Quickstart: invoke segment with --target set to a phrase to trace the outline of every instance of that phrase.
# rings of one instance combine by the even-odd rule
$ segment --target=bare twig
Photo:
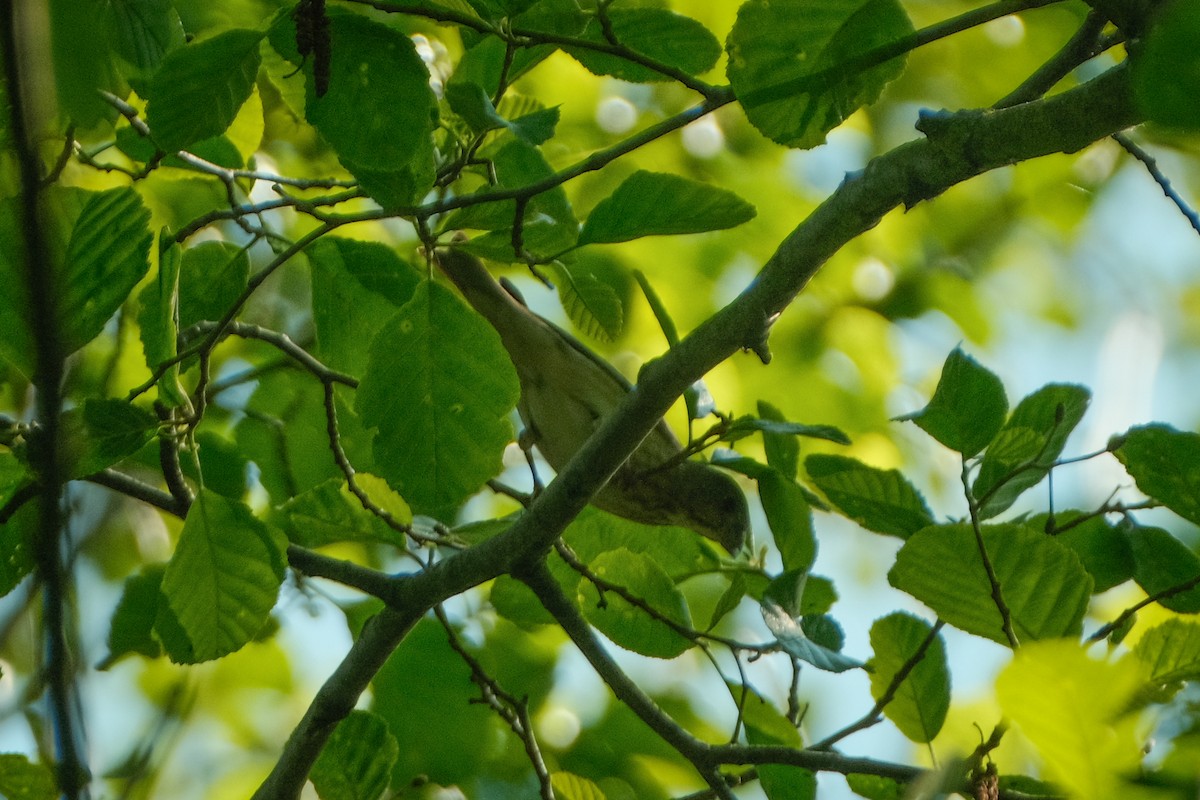
[[[1200,215],[1190,205],[1174,188],[1169,179],[1159,168],[1156,160],[1143,148],[1124,133],[1116,133],[1112,137],[1124,149],[1142,164],[1165,195],[1176,207],[1196,232],[1200,234]]]

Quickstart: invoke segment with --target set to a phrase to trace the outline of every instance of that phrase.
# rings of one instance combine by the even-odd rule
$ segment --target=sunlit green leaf
[[[761,501],[777,547],[782,557],[785,570],[808,570],[816,558],[817,546],[813,528],[811,509],[801,489],[794,481],[770,469],[757,480]]]
[[[551,783],[556,797],[562,800],[606,800],[606,796],[599,786],[586,778],[566,772],[555,772],[551,774]]]
[[[214,36],[173,51],[163,59],[147,88],[147,121],[156,143],[167,152],[179,151],[198,141],[221,134],[228,128],[253,89],[260,61],[259,43],[264,34],[260,31],[235,29],[224,31]]]
[[[980,518],[989,518],[1007,509],[1023,492],[1039,483],[1049,473],[1044,465],[1049,465],[1060,455],[1068,437],[1082,418],[1090,399],[1090,392],[1082,386],[1066,384],[1049,384],[1023,399],[988,447],[972,489],[980,507]]]
[[[1136,482],[1139,489],[1150,497],[1158,500],[1181,516],[1200,525],[1200,434],[1179,431],[1161,423],[1129,429],[1119,440],[1120,444],[1113,452]]]
[[[730,191],[675,175],[639,170],[630,176],[608,197],[599,202],[588,217],[579,236],[579,244],[623,242],[645,236],[694,233],[735,227],[755,217],[754,207]]]
[[[60,307],[64,344],[69,351],[74,351],[93,339],[127,298],[134,287],[148,271],[148,257],[152,236],[148,226],[150,212],[132,188],[120,188],[97,193],[72,194],[72,199],[64,203],[63,212],[66,216],[79,200],[83,200],[66,245],[64,285],[66,289]]]
[[[797,475],[800,448],[798,438],[766,426],[762,431],[763,445],[768,465],[787,477],[794,479]],[[786,420],[782,412],[772,404],[764,400],[759,400],[757,406],[758,422],[781,424],[786,424]]]
[[[624,312],[615,290],[583,265],[576,262],[555,262],[556,285],[564,310],[574,323],[587,334],[604,341],[612,341],[620,335],[623,326]]]
[[[253,638],[266,623],[285,572],[284,551],[287,543],[278,531],[255,518],[247,507],[205,489],[198,495],[189,512],[175,552],[163,575],[162,591],[175,622],[186,637],[188,647],[184,650],[168,645],[168,654],[176,663],[195,663],[215,659],[237,650]]]
[[[57,784],[52,771],[44,765],[30,761],[26,755],[15,753],[0,753],[0,796],[14,800],[52,800],[59,796]]]
[[[1055,514],[1055,540],[1073,550],[1094,581],[1093,592],[1099,593],[1132,579],[1134,575],[1134,560],[1128,537],[1102,516],[1096,516],[1080,521],[1081,511],[1063,511]],[[1025,525],[1034,530],[1042,530],[1046,527],[1047,515],[1043,514],[1029,518]]]
[[[999,378],[957,348],[947,358],[933,396],[926,408],[896,418],[915,423],[943,445],[968,457],[975,455],[991,442],[1003,424],[1007,410],[1007,399]]]
[[[1072,551],[1045,535],[1018,525],[983,526],[982,542],[1008,612],[1018,642],[1079,634],[1093,583]],[[976,537],[969,524],[929,526],[913,535],[902,547],[888,576],[889,583],[921,600],[947,622],[963,630],[1003,644],[1009,644]]]
[[[64,430],[71,436],[79,436],[79,441],[67,443],[64,448],[72,457],[66,469],[72,477],[84,477],[101,471],[134,454],[153,438],[158,425],[156,417],[147,411],[120,399],[87,399],[82,409],[73,411],[64,416]]]
[[[1155,527],[1129,526],[1123,530],[1129,543],[1134,564],[1134,579],[1150,596],[1157,597],[1160,605],[1179,613],[1200,613],[1200,558],[1180,540],[1164,529]]]
[[[579,37],[599,45],[609,45],[608,32],[622,46],[665,66],[694,75],[707,71],[715,65],[721,51],[720,43],[704,25],[693,19],[662,8],[626,8],[614,7],[607,10],[607,30],[599,18],[591,18]],[[666,81],[671,77],[646,65],[636,63],[620,56],[578,46],[563,46],[565,50],[591,72],[633,82]]]
[[[1146,632],[1134,646],[1133,652],[1147,669],[1150,681],[1161,684],[1195,680],[1200,678],[1200,624],[1176,618],[1168,620]]]
[[[154,371],[177,355],[179,278],[183,249],[176,243],[168,241],[169,232],[164,228],[159,235],[158,269],[153,280],[147,281],[138,297],[140,307],[138,323],[147,366]],[[169,407],[177,407],[186,403],[186,395],[179,383],[179,365],[175,364],[167,368],[158,383],[159,399]]]
[[[250,269],[249,260],[245,249],[225,242],[206,242],[183,251],[179,282],[179,325],[184,329],[201,320],[215,321],[222,319],[246,287]]]
[[[317,547],[338,542],[355,541],[378,541],[404,547],[405,536],[388,526],[385,521],[365,509],[343,480],[331,479],[295,497],[280,507],[274,519],[292,542],[305,547]],[[386,510],[399,525],[410,524],[412,516],[401,499],[367,473],[358,473],[356,478],[360,488],[370,488],[380,498],[370,497],[378,505],[389,494],[394,498]]]
[[[727,41],[729,80],[751,123],[772,140],[791,147],[810,148],[824,141],[825,134],[862,106],[876,101],[886,83],[899,75],[903,68],[903,59],[857,65],[855,59],[883,45],[899,40],[912,32],[912,25],[900,4],[892,0],[827,0],[817,6],[805,0],[750,0],[740,6],[737,21]]]
[[[589,621],[617,644],[640,654],[660,658],[674,658],[691,647],[693,642],[655,617],[667,620],[685,628],[693,628],[689,610],[684,597],[664,570],[651,558],[623,549],[605,552],[589,563],[591,572],[604,581],[619,586],[646,605],[655,616],[631,603],[616,591],[607,591],[601,597],[592,583],[585,578],[580,584],[580,603]]]
[[[1136,715],[1128,714],[1129,702],[1145,678],[1136,658],[1126,657],[1117,661],[1092,659],[1082,644],[1066,639],[1025,644],[997,679],[996,691],[1002,712],[1033,745],[1044,763],[1047,776],[1074,797],[1123,797],[1124,777],[1136,769],[1142,758],[1142,744]]]
[[[950,676],[944,643],[938,634],[917,661],[918,650],[931,634],[933,627],[917,617],[901,612],[895,612],[878,620],[872,625],[870,635],[874,657],[869,661],[872,696],[879,702],[889,690],[893,690],[891,700],[882,711],[912,741],[922,743],[932,742],[944,723],[950,702]],[[899,685],[893,689],[893,682],[902,670],[909,670]]]
[[[136,68],[150,70],[157,66],[168,52],[184,44],[185,34],[179,15],[170,0],[113,0],[107,4],[108,23],[113,32],[114,48],[119,55]]]
[[[883,470],[869,466],[849,457],[825,454],[815,454],[806,458],[805,467],[812,481],[840,511],[866,528],[875,532],[906,538],[935,522],[922,496],[898,470]]]

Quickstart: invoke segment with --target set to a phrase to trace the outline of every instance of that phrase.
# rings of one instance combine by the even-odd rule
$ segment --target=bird
[[[533,443],[554,471],[561,471],[607,416],[633,387],[614,367],[567,332],[537,314],[495,280],[477,257],[457,247],[435,249],[433,259],[470,305],[496,330],[515,368],[521,388],[517,409],[525,429],[525,440]],[[681,458],[681,444],[662,418],[591,502],[598,508],[624,518],[649,525],[686,527],[736,554],[744,547],[750,527],[746,498],[732,477],[708,463]]]

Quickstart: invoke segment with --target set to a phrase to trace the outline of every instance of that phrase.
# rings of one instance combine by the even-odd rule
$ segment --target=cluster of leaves
[[[903,72],[905,52],[1019,8],[1008,2],[920,32],[896,0],[747,0],[724,44],[701,22],[657,5],[561,0],[431,0],[392,10],[305,0],[295,7],[229,6],[230,21],[187,3],[50,2],[52,59],[65,147],[51,156],[37,217],[6,190],[0,224],[0,348],[9,400],[39,381],[38,332],[55,325],[64,353],[102,374],[72,375],[61,423],[64,479],[95,482],[182,520],[169,560],[127,568],[102,667],[138,657],[190,664],[222,659],[272,637],[274,608],[289,569],[338,580],[379,598],[344,608],[353,633],[399,589],[389,572],[400,559],[429,575],[502,535],[510,518],[447,529],[467,501],[501,472],[519,386],[496,333],[409,254],[472,230],[465,248],[498,264],[523,264],[557,284],[564,309],[580,329],[602,340],[620,337],[627,315],[621,282],[599,252],[643,237],[729,230],[754,218],[755,208],[732,191],[665,171],[630,170],[581,218],[563,186],[710,112],[735,103],[758,132],[786,147],[811,148]],[[870,669],[873,707],[864,719],[812,748],[821,751],[885,714],[913,742],[930,743],[947,718],[950,680],[943,624],[1021,649],[996,686],[1002,707],[1045,758],[1045,777],[1073,795],[1104,795],[1140,764],[1135,713],[1196,677],[1200,626],[1175,619],[1144,632],[1128,658],[1094,661],[1079,642],[1092,595],[1134,580],[1159,605],[1179,613],[1200,612],[1200,560],[1168,530],[1137,525],[1129,508],[1067,511],[988,524],[1052,472],[1089,399],[1081,386],[1047,385],[1010,412],[998,379],[956,351],[929,405],[909,419],[962,457],[966,519],[940,523],[905,476],[825,451],[801,457],[798,437],[848,445],[838,428],[791,423],[768,401],[695,437],[696,447],[761,440],[763,459],[722,451],[712,459],[755,483],[774,546],[730,560],[686,530],[647,528],[588,509],[571,524],[545,564],[571,610],[565,613],[524,569],[485,578],[490,630],[484,647],[470,646],[440,606],[372,676],[375,705],[345,717],[309,770],[320,797],[376,797],[429,771],[438,782],[503,782],[564,799],[662,795],[662,785],[637,771],[632,751],[614,759],[590,742],[543,757],[529,714],[550,692],[554,657],[513,653],[553,625],[572,630],[572,612],[620,647],[658,659],[728,649],[740,676],[724,678],[746,743],[803,750],[798,696],[783,711],[745,679],[745,661],[778,652],[798,671]],[[596,76],[689,89],[699,103],[566,167],[552,164],[562,114],[520,83],[558,50]],[[905,540],[888,580],[936,613],[936,625],[897,611],[872,625],[869,663],[845,655],[833,581],[812,572],[818,551],[812,508],[836,510],[868,530]],[[35,570],[36,459],[42,427],[4,418],[0,438],[0,592],[11,593]],[[1109,446],[1151,501],[1199,524],[1197,436],[1160,426],[1132,429]],[[1199,29],[1185,3],[1168,3],[1154,26],[1133,9],[1099,9],[1135,43],[1135,84],[1147,115],[1183,125],[1162,77]],[[56,320],[29,319],[23,224],[41,224],[59,289]],[[785,760],[742,774],[774,799],[814,795],[814,773]],[[0,792],[49,797],[54,781],[25,757],[0,759]],[[303,257],[305,309],[298,324],[286,292],[270,296],[263,283]],[[759,607],[769,639],[755,645],[724,635],[746,597]],[[435,22],[455,26],[462,47],[453,69],[419,46]],[[406,221],[416,236],[385,242],[335,235],[341,227]],[[494,718],[471,716],[462,686],[424,689],[412,676],[471,679]],[[477,731],[501,723],[523,741],[528,759],[496,755]],[[896,796],[889,764],[872,773],[852,775],[851,785],[866,797]],[[422,725],[450,710],[459,735],[430,745]],[[626,677],[598,656],[592,663],[632,708]],[[1118,644],[1136,619],[1132,610],[1092,636]],[[288,177],[259,167],[294,151],[311,151]],[[700,390],[688,399],[692,425],[713,409]],[[728,791],[712,764],[691,759],[715,792]],[[594,733],[620,743],[625,719],[612,717]],[[674,344],[673,324],[647,284],[646,293]],[[706,82],[725,54],[727,87]],[[335,560],[314,549],[337,548],[368,566]],[[280,222],[281,208],[302,216],[303,224]],[[947,779],[956,787],[976,776],[963,770]],[[124,350],[139,338],[144,359]],[[221,402],[249,385],[245,400]]]

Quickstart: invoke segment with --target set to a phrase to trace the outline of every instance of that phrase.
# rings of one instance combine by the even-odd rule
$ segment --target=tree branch
[[[0,43],[9,113],[7,126],[19,172],[19,197],[14,209],[19,237],[18,252],[10,255],[20,271],[24,287],[5,287],[18,293],[28,312],[24,321],[33,344],[33,382],[36,393],[36,417],[42,432],[29,449],[29,460],[38,479],[38,522],[32,538],[32,553],[43,596],[44,676],[55,747],[57,788],[67,800],[86,796],[90,773],[80,748],[83,741],[83,720],[78,718],[74,665],[68,638],[71,611],[68,587],[71,577],[62,553],[65,516],[61,503],[68,476],[62,465],[60,438],[65,351],[60,324],[61,266],[52,259],[43,222],[41,163],[34,138],[42,118],[31,98],[29,75],[48,55],[48,41],[21,17],[17,4],[6,2],[0,8]],[[17,31],[27,34],[19,41]]]

